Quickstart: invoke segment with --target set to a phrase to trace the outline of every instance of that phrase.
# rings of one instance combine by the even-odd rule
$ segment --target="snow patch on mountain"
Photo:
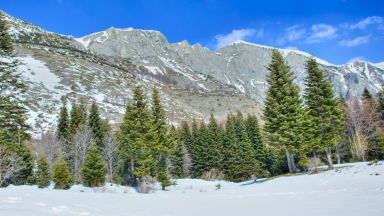
[[[18,59],[20,60],[21,64],[19,65],[19,69],[22,73],[24,77],[35,83],[40,83],[46,88],[50,91],[55,91],[55,87],[59,85],[61,79],[56,75],[47,67],[45,63],[36,59],[31,56],[28,56],[24,57],[19,57]]]

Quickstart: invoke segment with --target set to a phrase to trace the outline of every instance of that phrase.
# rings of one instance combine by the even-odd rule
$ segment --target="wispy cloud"
[[[352,47],[367,43],[369,42],[370,36],[371,35],[365,35],[367,36],[362,36],[354,38],[355,39],[351,39],[347,40],[349,39],[339,41],[339,44],[343,46],[350,47]]]
[[[365,29],[367,26],[375,24],[380,24],[384,22],[384,18],[380,16],[371,16],[366,18],[365,18],[354,24],[349,25],[348,27],[351,29]]]
[[[321,42],[325,40],[327,40],[335,38],[337,35],[337,28],[327,24],[317,24],[311,26],[311,33],[307,39],[306,38],[306,42],[310,43],[314,43]]]
[[[286,39],[289,41],[295,41],[301,39],[305,36],[306,32],[306,30],[302,28],[301,29],[299,25],[296,25],[289,27],[285,29],[286,35]]]
[[[232,32],[228,34],[224,34],[216,35],[215,38],[215,42],[213,46],[214,49],[218,49],[231,44],[236,41],[241,40],[245,40],[253,36],[262,37],[264,36],[264,31],[262,28],[261,30],[251,29],[247,28],[249,29],[238,29],[232,30]]]

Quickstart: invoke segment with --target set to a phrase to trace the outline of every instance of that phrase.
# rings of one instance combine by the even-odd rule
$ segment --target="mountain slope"
[[[185,41],[170,44],[162,33],[153,30],[123,29],[112,28],[77,39],[45,31],[38,27],[10,16],[6,15],[15,48],[15,57],[22,63],[19,69],[30,88],[24,96],[30,100],[30,121],[36,131],[49,128],[53,125],[61,103],[60,99],[64,96],[71,102],[83,102],[87,104],[95,100],[101,107],[103,116],[115,123],[119,123],[125,110],[125,104],[131,96],[132,89],[137,85],[143,86],[149,94],[152,86],[160,89],[170,122],[177,123],[182,119],[207,118],[212,112],[220,119],[229,113],[239,110],[260,115],[267,86],[266,81],[267,72],[266,67],[270,63],[271,53],[273,48],[239,41],[216,51],[212,51],[198,44],[192,45]],[[321,67],[325,69],[335,91],[350,96],[360,96],[365,86],[374,93],[380,90],[383,83],[384,70],[376,64],[359,61],[344,65],[333,65],[318,58]],[[292,50],[280,50],[297,77],[296,81],[302,88],[306,61],[311,55],[300,51]]]

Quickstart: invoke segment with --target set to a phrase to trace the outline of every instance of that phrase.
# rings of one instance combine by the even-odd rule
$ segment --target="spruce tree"
[[[184,172],[184,166],[185,148],[182,141],[181,140],[181,131],[175,130],[177,129],[173,126],[172,126],[169,131],[168,136],[168,142],[172,144],[172,148],[170,154],[171,166],[172,164],[170,173],[173,177],[178,178],[182,178],[186,176]]]
[[[29,137],[26,131],[30,128],[26,121],[26,113],[27,111],[25,107],[26,101],[19,98],[19,95],[23,93],[27,90],[27,86],[20,80],[21,73],[17,71],[18,61],[12,58],[13,44],[11,43],[11,39],[7,31],[7,25],[4,19],[4,14],[0,10],[0,82],[0,128],[5,129],[11,133],[17,134],[19,143],[26,141]]]
[[[59,151],[57,155],[56,159],[53,165],[52,176],[52,180],[55,184],[55,189],[69,189],[72,183],[72,176],[69,170],[67,163],[64,159],[63,156],[64,158],[63,152]]]
[[[237,139],[236,143],[237,143],[238,158],[240,165],[240,169],[237,174],[236,179],[239,180],[244,180],[248,179],[253,175],[259,172],[259,165],[255,159],[255,151],[249,139],[245,125],[244,119],[241,112],[238,112],[236,116],[235,115],[235,120],[234,125]]]
[[[100,116],[99,109],[99,108],[95,102],[93,102],[91,106],[88,118],[88,126],[92,132],[94,136],[96,144],[100,151],[104,148],[104,144],[105,138],[107,134],[108,128],[108,126],[104,124],[104,123]]]
[[[86,125],[87,119],[87,111],[84,104],[76,105],[78,104],[74,103],[73,102],[70,114],[69,128],[69,132],[72,137],[81,126]]]
[[[221,128],[217,122],[216,118],[211,113],[210,120],[208,126],[208,135],[207,139],[208,147],[209,162],[208,166],[212,169],[218,169],[218,171],[221,167],[222,155],[221,157],[222,147],[223,137],[224,133],[222,128]]]
[[[36,183],[40,189],[48,186],[49,184],[50,178],[50,174],[49,165],[47,160],[44,154],[41,154],[37,162],[37,170],[35,174]]]
[[[192,177],[198,178],[202,176],[204,173],[209,171],[210,169],[210,164],[212,163],[212,159],[210,155],[209,156],[208,134],[208,130],[203,120],[200,123],[198,127],[197,124],[194,120],[194,122],[192,126],[192,135],[193,139],[191,153],[193,167],[192,168]]]
[[[164,185],[168,185],[169,180],[167,159],[169,158],[170,151],[172,147],[173,142],[169,142],[167,135],[166,120],[166,114],[161,103],[161,100],[158,89],[154,88],[152,94],[152,99],[151,116],[152,122],[151,132],[153,135],[153,143],[151,151],[153,155],[154,161],[154,166],[152,170],[152,176],[158,176],[159,181]]]
[[[8,27],[6,22],[4,18],[5,15],[4,14],[1,10],[0,12],[0,51],[8,55],[12,54],[13,48],[13,46],[11,42],[11,38],[9,34],[8,33]]]
[[[62,101],[62,106],[60,109],[59,117],[58,121],[57,130],[57,138],[60,140],[66,140],[68,139],[69,131],[69,119],[66,102],[65,98],[63,98]]]
[[[337,101],[334,95],[330,81],[326,77],[324,72],[319,68],[315,59],[311,58],[306,63],[307,76],[305,79],[305,101],[309,114],[314,122],[313,127],[316,128],[314,136],[318,138],[312,142],[311,149],[314,155],[320,150],[326,152],[328,164],[332,168],[331,150],[339,140],[342,122],[342,114]]]
[[[233,115],[229,115],[228,114],[226,123],[225,134],[223,142],[223,147],[224,151],[223,152],[222,169],[224,173],[227,180],[234,181],[239,181],[239,176],[238,174],[241,169],[241,161],[239,160],[240,154],[239,156],[238,146],[237,142],[238,142],[236,131],[235,119]]]
[[[272,161],[267,147],[263,141],[261,136],[261,132],[258,121],[257,117],[253,115],[248,114],[247,118],[245,120],[245,125],[247,132],[248,137],[255,152],[255,158],[259,163],[261,167],[260,167],[263,171],[267,171],[267,172],[262,173],[264,176],[268,175],[268,171],[270,173],[272,172]]]
[[[276,149],[279,154],[285,153],[289,170],[291,172],[296,172],[295,155],[297,155],[300,147],[300,140],[301,140],[299,132],[300,124],[300,117],[302,114],[301,100],[299,94],[300,91],[298,86],[294,82],[294,76],[289,66],[285,63],[282,55],[276,50],[272,50],[272,60],[268,67],[269,74],[267,80],[269,87],[266,93],[266,99],[264,113],[265,124],[264,128],[267,142]]]
[[[100,186],[105,183],[105,178],[106,166],[101,154],[98,148],[94,142],[92,142],[89,147],[88,152],[81,169],[81,173],[83,181],[83,183],[87,186],[93,187]]]
[[[154,163],[152,152],[153,138],[154,136],[151,123],[151,116],[147,106],[146,96],[141,88],[138,87],[134,89],[133,101],[128,103],[124,118],[118,134],[119,152],[119,166],[118,170],[122,183],[127,184],[138,184],[137,180],[141,181],[146,176],[150,176]]]

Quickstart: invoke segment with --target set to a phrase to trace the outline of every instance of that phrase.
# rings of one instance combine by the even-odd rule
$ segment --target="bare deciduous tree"
[[[23,164],[22,159],[18,156],[16,154],[7,152],[7,150],[2,146],[0,146],[0,186],[2,186],[5,184],[6,180],[13,176],[14,174],[23,169]]]
[[[104,151],[103,150],[104,159],[107,165],[107,181],[111,181],[112,179],[113,170],[116,163],[117,155],[118,148],[117,147],[116,141],[113,135],[114,134],[109,133],[108,134],[105,140]]]
[[[72,139],[72,145],[73,161],[73,165],[74,177],[76,182],[81,182],[81,176],[80,169],[83,162],[86,156],[87,150],[88,147],[90,142],[94,140],[94,136],[90,129],[86,126],[82,126],[78,129],[77,129],[75,134]]]
[[[51,169],[55,159],[55,155],[63,146],[63,141],[61,141],[57,138],[56,134],[52,131],[47,131],[41,135],[41,138],[37,140],[34,140],[33,145],[35,153],[36,152],[45,154],[50,166]]]

